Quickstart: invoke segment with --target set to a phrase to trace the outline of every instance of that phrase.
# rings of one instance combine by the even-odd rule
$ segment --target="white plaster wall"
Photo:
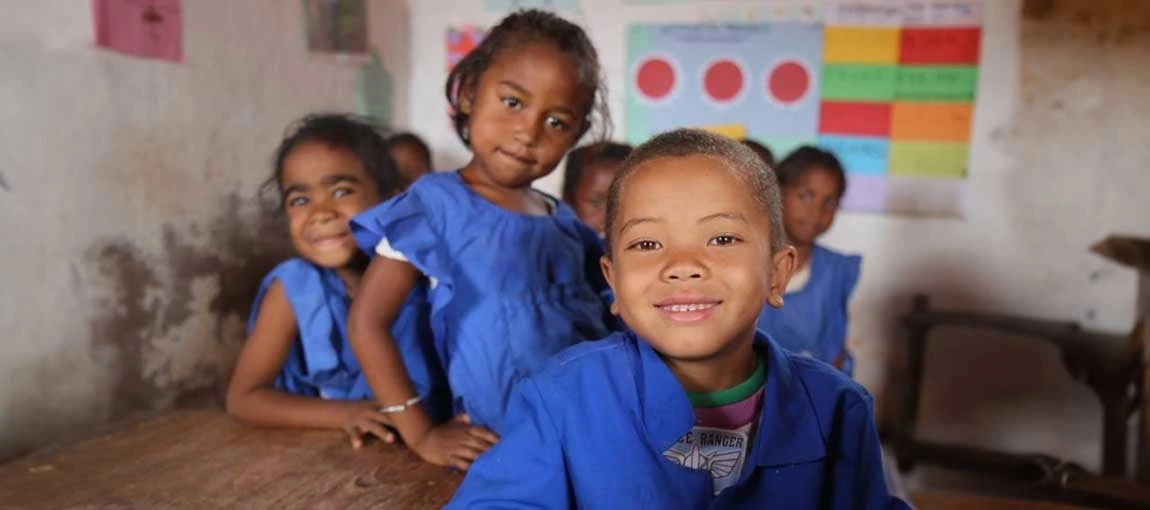
[[[1103,16],[1084,23],[1075,9],[1103,12],[1119,2],[1060,1],[1055,19],[1022,21],[1020,0],[986,0],[983,49],[964,219],[924,219],[843,212],[825,239],[828,246],[865,255],[862,278],[852,304],[852,336],[859,363],[857,377],[884,401],[888,371],[893,367],[901,334],[895,319],[908,308],[911,294],[928,293],[936,305],[1077,321],[1089,328],[1125,331],[1132,326],[1135,274],[1090,254],[1087,247],[1111,232],[1150,235],[1145,205],[1150,197],[1150,137],[1150,59],[1145,32],[1133,32],[1123,41],[1111,36],[1123,20]],[[992,338],[974,348],[967,337],[948,335],[931,354],[923,415],[924,436],[1019,451],[1041,451],[1098,466],[1099,408],[1089,392],[1064,374],[1057,353],[1022,338]],[[773,3],[729,0],[651,6],[624,6],[622,0],[583,0],[581,11],[565,14],[587,27],[601,55],[609,83],[617,139],[622,136],[626,25],[631,22],[704,20],[734,8]],[[412,58],[410,104],[418,112],[442,112],[446,27],[468,24],[493,25],[501,15],[485,11],[481,2],[412,1]],[[451,168],[468,160],[443,115],[413,115],[412,127],[429,138],[441,168]],[[542,188],[557,193],[561,182],[559,170],[538,184]]]
[[[354,109],[356,63],[311,55],[306,51],[300,2],[280,0],[195,0],[183,2],[184,63],[140,59],[95,49],[89,0],[3,0],[0,6],[0,172],[9,190],[0,192],[0,459],[48,442],[82,435],[105,421],[132,412],[166,407],[189,393],[215,391],[228,374],[243,332],[242,311],[265,267],[283,253],[280,221],[263,216],[255,200],[258,185],[270,175],[269,158],[289,121],[311,111]],[[407,94],[408,39],[404,2],[375,0],[370,3],[371,43],[380,50],[401,98]],[[409,113],[401,100],[392,108],[401,123]]]

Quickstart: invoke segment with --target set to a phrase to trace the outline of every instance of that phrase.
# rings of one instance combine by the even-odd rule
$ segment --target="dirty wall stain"
[[[94,244],[85,258],[91,266],[95,286],[104,288],[106,296],[97,303],[97,311],[91,323],[91,346],[95,359],[106,360],[115,380],[110,391],[110,418],[192,402],[218,402],[245,336],[245,322],[262,277],[291,253],[282,218],[273,210],[230,196],[220,206],[221,213],[205,224],[165,224],[162,230],[162,251],[148,254],[127,238],[107,239]]]

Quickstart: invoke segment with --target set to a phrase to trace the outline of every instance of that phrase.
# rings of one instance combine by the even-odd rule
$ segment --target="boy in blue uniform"
[[[507,428],[500,442],[476,461],[449,508],[763,508],[812,509],[907,508],[885,487],[871,399],[864,389],[821,362],[789,355],[754,329],[763,302],[778,306],[795,263],[795,251],[783,242],[778,184],[755,154],[731,139],[695,130],[678,130],[658,136],[635,150],[610,190],[606,226],[609,250],[601,266],[618,299],[614,307],[631,329],[569,348],[515,388],[506,418]]]

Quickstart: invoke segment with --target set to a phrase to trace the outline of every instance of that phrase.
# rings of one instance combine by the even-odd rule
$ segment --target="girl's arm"
[[[418,270],[409,263],[381,256],[373,259],[363,277],[358,294],[353,300],[349,316],[349,328],[350,344],[377,399],[384,406],[401,404],[416,396],[391,330],[409,295],[420,277]],[[468,425],[465,417],[435,427],[422,406],[417,404],[388,416],[406,443],[423,459],[432,463],[466,469],[475,458],[499,439],[485,428]]]
[[[377,404],[369,401],[339,401],[293,395],[275,389],[274,382],[299,335],[293,310],[279,281],[272,283],[259,307],[255,325],[241,352],[227,392],[226,403],[228,413],[241,421],[264,426],[339,429],[345,430],[351,437],[352,445],[357,448],[362,444],[362,436],[369,433],[389,442],[393,441],[393,435],[381,425],[389,420],[377,410]]]

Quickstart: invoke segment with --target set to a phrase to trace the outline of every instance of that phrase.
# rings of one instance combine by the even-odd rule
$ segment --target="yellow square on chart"
[[[899,63],[900,39],[900,28],[872,27],[829,26],[824,29],[824,61],[828,63],[891,64]]]
[[[736,140],[741,140],[747,138],[747,130],[745,125],[736,123],[729,124],[725,124],[704,126],[700,128],[707,131],[729,137]]]

